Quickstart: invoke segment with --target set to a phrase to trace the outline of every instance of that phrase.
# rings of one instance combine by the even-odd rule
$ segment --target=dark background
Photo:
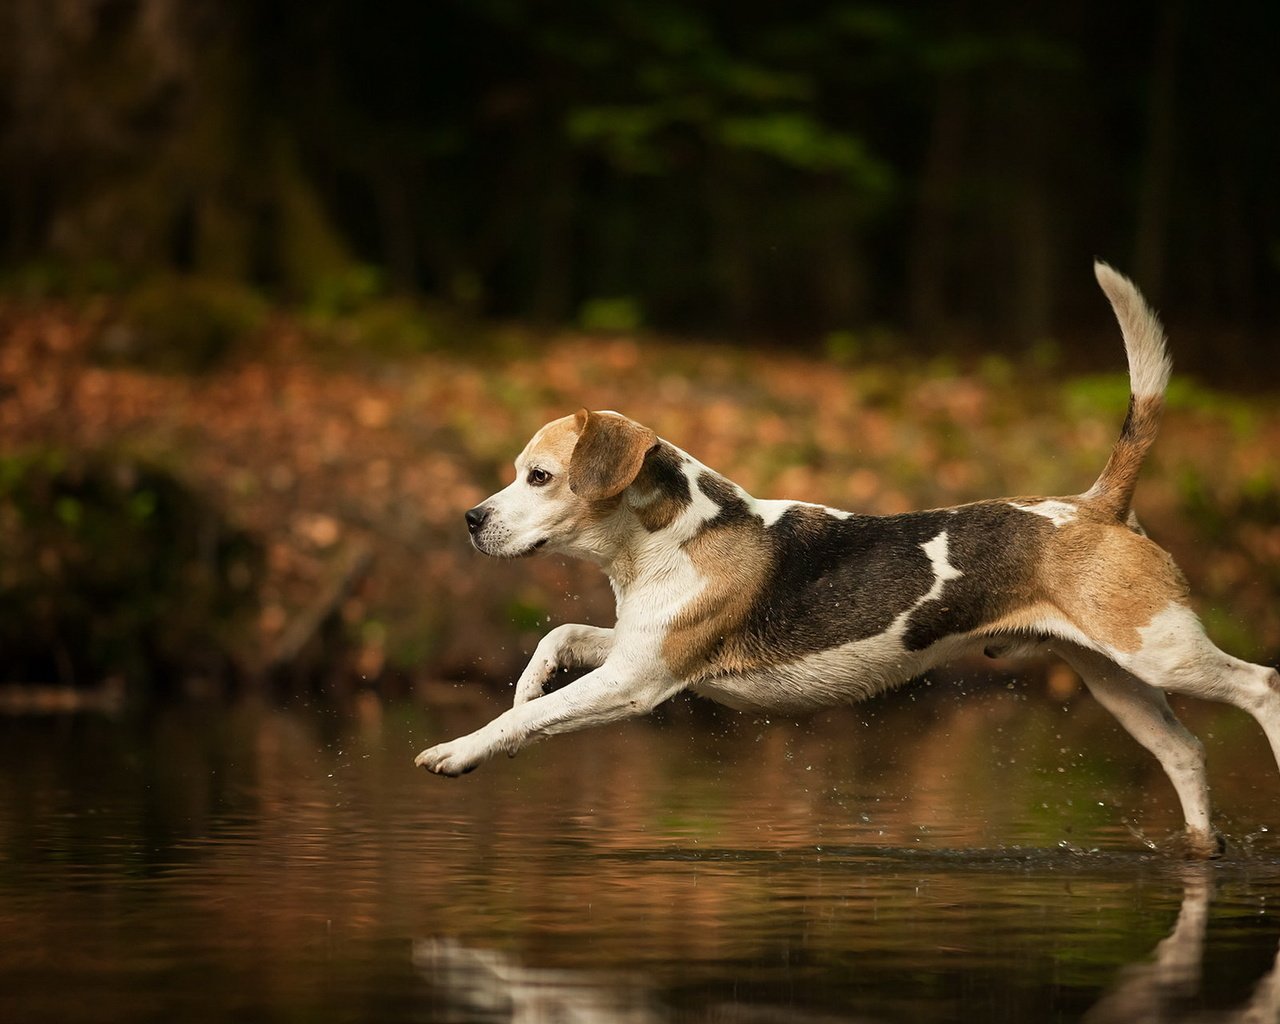
[[[366,4],[337,0],[5,0],[0,38],[0,250],[11,281],[28,290],[122,287],[160,268],[247,281],[286,301],[337,301],[369,289],[412,292],[488,315],[628,329],[641,326],[797,344],[875,323],[900,333],[898,346],[1026,349],[1063,330],[1100,331],[1106,322],[1087,268],[1095,254],[1130,272],[1168,317],[1203,329],[1179,339],[1183,365],[1218,373],[1272,360],[1280,251],[1280,76],[1275,69],[1280,13],[1276,4],[930,2],[907,4],[464,1]]]

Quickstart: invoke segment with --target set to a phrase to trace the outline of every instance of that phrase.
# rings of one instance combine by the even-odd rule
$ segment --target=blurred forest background
[[[1134,276],[1169,324],[1178,371],[1165,432],[1138,499],[1145,522],[1187,567],[1214,635],[1243,656],[1280,656],[1280,417],[1274,409],[1280,265],[1279,7],[1274,4],[925,2],[462,2],[359,4],[345,0],[3,0],[0,32],[0,679],[20,683],[198,688],[243,679],[285,678],[300,686],[446,675],[507,677],[548,620],[608,620],[609,593],[595,576],[553,562],[495,566],[467,550],[459,513],[504,480],[509,462],[538,423],[584,404],[624,409],[754,491],[887,512],[1005,493],[1073,493],[1092,482],[1124,414],[1123,350],[1089,268],[1098,255]]]

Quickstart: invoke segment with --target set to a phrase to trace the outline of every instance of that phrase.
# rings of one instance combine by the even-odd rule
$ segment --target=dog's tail
[[[1094,507],[1123,521],[1127,518],[1141,465],[1156,436],[1171,368],[1162,325],[1134,284],[1100,260],[1094,267],[1097,280],[1113,307],[1124,338],[1130,373],[1130,395],[1128,411],[1121,433],[1099,478],[1083,497]]]

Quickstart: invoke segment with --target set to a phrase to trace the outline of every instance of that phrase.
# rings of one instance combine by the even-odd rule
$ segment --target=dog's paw
[[[1183,833],[1182,840],[1183,852],[1187,859],[1196,860],[1212,860],[1222,858],[1227,853],[1227,845],[1223,836],[1215,830],[1207,833],[1199,830],[1188,829]]]
[[[414,764],[435,774],[451,777],[456,777],[474,770],[479,765],[479,759],[468,753],[461,741],[454,741],[440,744],[422,751],[415,759]]]

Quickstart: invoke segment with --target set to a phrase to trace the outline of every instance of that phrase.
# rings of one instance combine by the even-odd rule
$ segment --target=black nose
[[[489,507],[481,506],[476,506],[466,511],[464,515],[470,533],[475,534],[483,525],[487,519],[490,513]]]

